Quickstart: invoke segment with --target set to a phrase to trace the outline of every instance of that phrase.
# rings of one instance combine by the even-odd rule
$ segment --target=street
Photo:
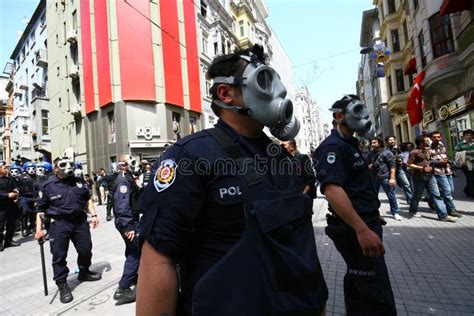
[[[474,315],[474,208],[474,201],[465,199],[462,193],[465,177],[461,174],[455,180],[456,188],[455,201],[458,211],[464,216],[455,223],[437,222],[435,213],[429,209],[425,202],[420,203],[420,213],[423,218],[407,219],[408,207],[399,191],[398,195],[403,218],[401,222],[394,221],[387,213],[389,208],[387,199],[384,193],[379,194],[382,204],[381,213],[388,222],[384,229],[384,241],[386,252],[386,258],[399,315],[419,315],[423,314],[446,315]],[[45,315],[56,314],[79,315],[133,315],[135,311],[135,304],[116,306],[112,297],[122,272],[124,257],[124,244],[114,227],[113,221],[105,222],[105,207],[97,206],[98,212],[101,222],[98,229],[92,231],[93,247],[92,270],[103,272],[102,281],[80,283],[77,279],[76,252],[71,244],[69,251],[69,266],[71,273],[68,280],[75,300],[68,304],[60,304],[57,288],[52,279],[51,256],[49,252],[49,244],[45,243],[46,264],[48,280],[49,295],[44,297],[41,270],[40,249],[32,237],[22,238],[18,234],[13,238],[22,242],[21,247],[5,249],[0,255],[1,272],[0,281],[0,315]],[[345,311],[343,292],[343,277],[345,273],[345,263],[324,232],[327,203],[323,196],[315,200],[313,221],[319,256],[329,290],[329,299],[327,305],[327,315],[343,315]]]

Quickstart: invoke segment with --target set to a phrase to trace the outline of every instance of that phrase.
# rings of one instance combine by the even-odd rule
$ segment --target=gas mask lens
[[[256,75],[257,83],[258,87],[267,92],[271,92],[272,88],[273,75],[269,70],[264,68],[258,72],[257,77]]]

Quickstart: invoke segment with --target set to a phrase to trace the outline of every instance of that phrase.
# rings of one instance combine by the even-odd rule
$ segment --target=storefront
[[[458,142],[462,139],[462,132],[467,129],[473,129],[474,125],[474,95],[471,91],[458,98],[435,109],[425,110],[423,120],[424,129],[432,131],[437,130],[441,131],[443,134],[443,141],[445,144],[448,151],[448,155],[452,157],[454,148]]]

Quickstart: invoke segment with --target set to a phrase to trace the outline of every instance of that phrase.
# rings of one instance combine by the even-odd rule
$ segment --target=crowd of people
[[[93,202],[96,195],[98,205],[106,205],[106,221],[112,220],[125,246],[125,259],[122,276],[114,295],[118,305],[137,301],[137,315],[325,315],[328,291],[317,253],[312,217],[317,185],[328,202],[326,233],[347,264],[344,288],[347,315],[397,315],[396,306],[384,257],[383,226],[387,223],[380,214],[379,188],[387,194],[393,219],[402,220],[395,187],[400,186],[409,208],[409,218],[420,217],[418,207],[426,188],[426,200],[436,211],[440,221],[453,222],[460,217],[452,197],[454,166],[461,168],[468,179],[464,194],[473,198],[474,152],[473,131],[463,131],[464,140],[456,146],[454,162],[449,160],[439,131],[417,137],[414,143],[397,144],[395,136],[371,138],[371,151],[362,151],[356,135],[368,137],[373,128],[366,107],[356,95],[346,95],[332,105],[334,129],[310,157],[299,153],[294,138],[298,132],[299,124],[278,73],[268,66],[261,45],[214,58],[207,75],[213,82],[211,89],[213,111],[220,118],[214,128],[201,131],[181,139],[163,153],[153,167],[145,160],[138,162],[127,155],[120,156],[118,162],[111,164],[109,174],[103,168],[89,175],[83,175],[80,166],[67,157],[58,157],[51,163],[0,164],[0,250],[20,245],[12,239],[21,213],[21,229],[24,237],[34,232],[36,240],[43,241],[49,236],[53,270],[61,303],[69,303],[74,299],[67,279],[69,270],[66,261],[70,240],[78,252],[79,281],[99,281],[102,275],[89,269],[92,262],[92,242],[90,228],[97,228],[100,221]],[[262,131],[267,126],[272,136],[280,141],[280,147]]]
[[[416,137],[414,146],[410,141],[397,145],[395,136],[389,136],[384,139],[377,137],[371,139],[371,149],[364,154],[377,191],[381,186],[386,194],[390,205],[390,211],[395,220],[402,221],[395,191],[397,184],[403,192],[406,202],[409,206],[409,217],[413,218],[422,217],[418,213],[419,204],[426,189],[426,195],[425,199],[431,209],[436,210],[439,220],[450,222],[454,222],[462,216],[456,209],[453,197],[454,187],[453,177],[456,176],[454,166],[466,174],[466,187],[464,191],[467,197],[472,197],[470,190],[474,183],[469,177],[472,172],[466,162],[471,158],[465,159],[463,163],[456,163],[448,159],[446,147],[442,142],[442,132],[434,131]],[[463,134],[464,140],[454,149],[455,155],[466,155],[470,158],[473,150],[462,146],[462,144],[472,144],[472,130],[465,130]]]

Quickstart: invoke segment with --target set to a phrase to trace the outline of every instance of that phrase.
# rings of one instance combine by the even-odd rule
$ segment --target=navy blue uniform
[[[136,284],[137,280],[137,275],[139,263],[139,255],[137,239],[130,241],[124,234],[133,230],[137,235],[139,231],[138,229],[139,213],[132,208],[134,193],[138,190],[130,173],[121,173],[116,174],[114,178],[110,178],[111,182],[111,196],[112,196],[115,227],[119,232],[125,243],[126,248],[125,253],[126,260],[125,260],[123,273],[118,286],[123,289],[128,288],[132,285]]]
[[[347,271],[344,281],[344,290],[347,315],[395,315],[396,311],[393,294],[390,283],[384,257],[372,257],[364,256],[356,235],[352,228],[337,216],[333,208],[329,205],[332,216],[328,216],[328,225],[326,229],[327,235],[331,238],[347,264]],[[323,194],[327,185],[334,184],[343,188],[351,201],[354,208],[358,214],[375,233],[382,239],[382,230],[379,212],[380,203],[377,193],[374,188],[367,164],[358,148],[358,142],[356,138],[352,137],[348,139],[341,137],[336,130],[332,130],[330,136],[325,139],[314,153],[316,174]]]
[[[16,185],[13,179],[7,176],[2,176],[4,177],[0,177],[0,245],[3,241],[6,246],[8,246],[12,240],[15,230],[16,226],[15,222],[19,215],[17,203],[12,199],[8,198],[8,193],[12,192],[17,189]],[[4,236],[4,231],[5,227],[7,229]]]
[[[288,156],[266,136],[256,139],[250,139],[239,135],[220,119],[215,129],[226,135],[232,146],[224,147],[217,137],[208,131],[201,131],[179,141],[164,153],[153,169],[153,176],[141,199],[143,214],[141,225],[141,241],[146,240],[156,249],[180,264],[180,292],[177,315],[315,315],[321,312],[327,298],[327,290],[317,256],[313,230],[311,222],[312,200],[301,192],[301,183]],[[229,156],[232,151],[241,159]]]
[[[19,204],[21,212],[22,218],[21,222],[24,236],[30,233],[30,230],[35,230],[35,218],[36,218],[34,202],[34,183],[35,179],[31,176],[27,174],[22,174],[16,180],[20,195],[19,198]]]
[[[72,241],[78,254],[77,263],[80,269],[88,269],[91,264],[92,252],[92,246],[90,230],[85,210],[88,202],[91,196],[86,183],[82,178],[71,177],[64,179],[60,179],[55,175],[46,181],[38,193],[39,197],[37,207],[39,211],[44,211],[47,217],[51,219],[49,231],[50,248],[51,248],[54,275],[53,278],[56,281],[65,279],[69,272],[66,261],[69,245],[69,241]]]

